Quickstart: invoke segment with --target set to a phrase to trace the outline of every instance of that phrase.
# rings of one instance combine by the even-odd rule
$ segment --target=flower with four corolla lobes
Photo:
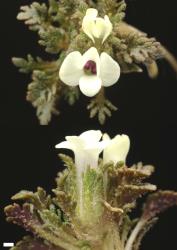
[[[103,162],[104,164],[108,163],[112,161],[115,165],[116,164],[119,162],[127,163],[126,162],[126,158],[130,148],[130,140],[128,136],[126,135],[119,135],[115,136],[112,140],[110,139],[109,135],[105,134],[103,136],[103,141],[105,141],[107,146],[105,148],[103,152]]]
[[[120,67],[118,63],[114,60],[108,54],[104,52],[99,56],[97,49],[92,47],[82,55],[79,51],[70,52],[64,60],[60,68],[59,75],[60,79],[66,84],[70,86],[75,86],[79,85],[81,92],[87,96],[92,97],[98,93],[102,86],[107,87],[111,86],[117,82],[120,76]]]
[[[62,142],[55,146],[57,148],[64,148],[69,149],[73,151],[75,156],[75,164],[77,168],[80,172],[84,171],[85,168],[89,166],[92,168],[96,168],[98,165],[99,154],[101,153],[105,146],[105,142],[101,141],[100,140],[102,136],[102,135],[101,131],[91,130],[90,130],[83,133],[79,136],[66,136],[66,141]]]
[[[104,18],[98,17],[97,18],[98,12],[97,10],[93,8],[88,8],[90,9],[87,9],[85,17],[83,18],[82,27],[82,28],[84,32],[94,43],[96,39],[98,39],[102,41],[102,43],[103,43],[111,33],[113,28],[112,24],[110,21],[108,16],[106,15],[105,14]]]

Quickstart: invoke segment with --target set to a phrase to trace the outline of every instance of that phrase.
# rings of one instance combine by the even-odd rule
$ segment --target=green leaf
[[[59,154],[59,156],[64,163],[64,167],[65,165],[69,170],[70,168],[70,170],[75,168],[75,166],[72,158],[64,154]]]
[[[59,87],[59,85],[58,72],[51,72],[35,70],[33,73],[33,82],[28,85],[27,100],[31,102],[33,106],[37,108],[37,115],[39,119],[41,125],[47,125],[50,121],[52,117],[52,114],[56,114],[60,113],[56,110],[55,106],[57,98],[57,91]]]
[[[111,111],[116,111],[117,109],[109,100],[102,98],[101,101],[99,97],[95,97],[97,98],[92,99],[90,103],[87,107],[88,110],[90,110],[90,118],[94,118],[97,114],[100,124],[103,125],[105,123],[106,119],[106,117],[111,117],[112,115]]]
[[[27,236],[22,239],[22,240],[17,243],[15,247],[11,248],[11,250],[62,250],[61,248],[53,246],[50,244],[43,241],[39,239],[33,238],[29,236]]]
[[[28,6],[23,6],[19,9],[22,11],[18,14],[17,19],[20,20],[24,21],[26,25],[29,25],[30,29],[36,31],[36,30],[40,30],[42,29],[44,24],[47,22],[48,16],[48,12],[46,4],[40,4],[36,2],[35,2]]]
[[[61,50],[66,48],[68,43],[67,41],[67,37],[63,29],[61,28],[59,28],[51,26],[46,30],[41,30],[39,33],[40,38],[39,43],[41,45],[45,47],[46,47],[46,52],[50,53],[55,54],[59,53]]]

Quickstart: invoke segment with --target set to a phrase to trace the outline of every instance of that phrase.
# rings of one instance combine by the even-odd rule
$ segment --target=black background
[[[175,74],[168,64],[163,60],[159,62],[160,74],[157,80],[150,80],[146,73],[140,74],[122,75],[119,83],[107,89],[107,95],[119,109],[101,128],[96,120],[90,120],[85,107],[89,98],[82,96],[79,102],[73,107],[68,106],[65,102],[60,103],[61,116],[53,118],[49,126],[39,126],[34,109],[25,99],[27,84],[30,80],[29,76],[20,74],[11,63],[11,56],[18,56],[23,57],[28,53],[45,56],[42,48],[36,45],[37,35],[31,32],[21,23],[16,21],[16,15],[20,6],[32,3],[26,0],[14,1],[10,0],[1,2],[1,27],[0,31],[1,49],[0,57],[2,62],[0,91],[1,95],[0,115],[1,133],[0,137],[1,151],[0,161],[1,165],[0,194],[1,213],[0,218],[0,243],[19,240],[25,234],[24,230],[5,222],[3,207],[10,203],[10,196],[22,189],[35,190],[38,185],[49,191],[55,185],[54,178],[58,170],[63,167],[58,159],[54,145],[63,140],[65,135],[77,135],[88,129],[99,129],[113,136],[119,133],[127,133],[131,139],[131,148],[128,158],[128,163],[132,164],[141,161],[155,165],[157,170],[151,179],[152,183],[157,184],[160,189],[170,189],[177,190],[177,124],[176,120],[177,110],[177,79]],[[147,32],[150,36],[154,36],[173,52],[177,56],[177,26],[176,1],[148,0],[127,0],[128,7],[126,20],[130,23]],[[146,250],[177,250],[177,241],[176,237],[177,227],[177,209],[173,208],[162,214],[159,222],[150,233],[146,236],[141,249]]]

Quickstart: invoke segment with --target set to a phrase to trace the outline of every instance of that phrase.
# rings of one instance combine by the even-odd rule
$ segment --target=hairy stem
[[[53,244],[58,247],[61,247],[66,250],[79,250],[79,247],[78,247],[74,244],[71,243],[67,240],[63,238],[59,238],[58,236],[53,235],[49,232],[47,232],[49,231],[42,229],[39,227],[35,229],[36,233],[39,235],[40,235],[41,238],[45,239]]]
[[[97,95],[96,97],[96,101],[101,107],[104,103],[105,99],[105,90],[103,86]]]
[[[112,225],[111,227],[110,225],[110,229],[104,241],[102,250],[123,250],[122,241],[121,243],[120,237],[118,231],[118,229],[116,225]]]
[[[125,250],[131,250],[133,249],[133,245],[136,239],[136,238],[143,227],[145,223],[145,222],[144,220],[140,220],[136,225],[131,234],[130,235],[130,236],[125,246]]]

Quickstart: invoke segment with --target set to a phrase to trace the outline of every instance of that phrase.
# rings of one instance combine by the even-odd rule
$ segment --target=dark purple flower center
[[[85,73],[90,75],[91,74],[95,74],[93,75],[97,74],[97,72],[96,63],[94,61],[90,60],[88,61],[87,62],[84,66],[84,69]]]

